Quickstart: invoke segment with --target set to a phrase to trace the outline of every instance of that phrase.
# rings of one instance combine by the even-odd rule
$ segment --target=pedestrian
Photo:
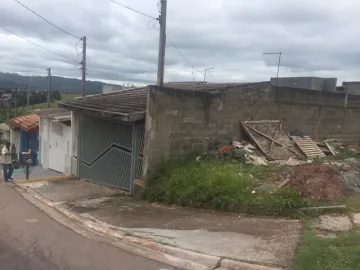
[[[11,152],[10,148],[11,144],[10,142],[6,142],[6,145],[3,147],[2,152],[2,156],[3,168],[4,178],[5,182],[11,181],[13,180],[12,176],[13,170],[11,154]]]

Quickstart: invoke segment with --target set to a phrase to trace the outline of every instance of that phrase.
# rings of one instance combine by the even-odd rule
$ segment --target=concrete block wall
[[[194,152],[201,152],[222,142],[229,140],[240,139],[241,133],[239,121],[246,120],[283,120],[289,130],[298,129],[315,140],[330,138],[340,139],[346,143],[358,143],[360,136],[360,97],[343,93],[329,92],[279,87],[274,87],[269,83],[259,83],[213,91],[203,91],[181,90],[149,86],[147,112],[145,129],[144,174],[148,173],[159,164],[170,159],[180,158]]]

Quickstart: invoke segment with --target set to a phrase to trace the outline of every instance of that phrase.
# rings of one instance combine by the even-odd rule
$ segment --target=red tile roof
[[[15,127],[25,131],[27,132],[35,130],[39,127],[39,121],[40,117],[39,116],[35,114],[30,114],[32,115],[28,115],[14,118],[10,120],[10,124]]]

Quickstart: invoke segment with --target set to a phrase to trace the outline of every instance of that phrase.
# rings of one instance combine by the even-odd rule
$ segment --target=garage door
[[[130,191],[132,182],[131,176],[132,144],[132,125],[124,123],[115,122],[86,116],[84,116],[82,122],[80,154],[80,162],[79,173],[81,178],[120,188],[126,190]]]

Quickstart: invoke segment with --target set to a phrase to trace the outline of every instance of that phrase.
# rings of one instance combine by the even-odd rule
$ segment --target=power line
[[[109,1],[121,6],[130,10],[137,13],[152,19],[158,20],[159,19],[155,17],[144,13],[134,9],[130,7],[120,3],[113,0],[109,0]],[[18,0],[14,0],[16,1]]]
[[[184,59],[193,69],[202,74],[204,74],[204,73],[198,70],[185,56],[177,47],[175,44],[167,34],[166,36],[169,40],[172,45],[177,51]]]
[[[66,59],[72,62],[75,62],[76,64],[76,61],[65,56],[61,54],[46,48],[30,40],[19,35],[12,31],[7,29],[0,25],[0,28],[7,32],[12,34],[32,44],[42,49],[47,51],[48,52],[56,55]]]
[[[49,24],[61,31],[77,39],[81,39],[81,38],[61,28],[54,24],[31,9],[19,1],[17,0],[13,0],[34,14]]]

